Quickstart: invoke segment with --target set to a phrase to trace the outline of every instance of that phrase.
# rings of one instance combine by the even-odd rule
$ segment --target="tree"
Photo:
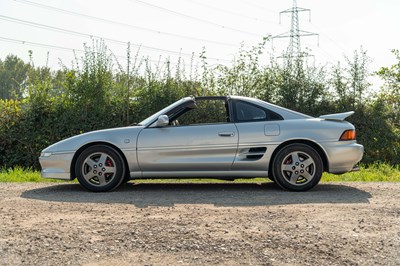
[[[325,105],[326,99],[328,95],[328,86],[326,86],[326,74],[323,67],[319,67],[311,66],[307,60],[307,55],[305,52],[304,56],[300,56],[295,58],[291,58],[285,55],[284,64],[275,68],[274,71],[278,72],[280,77],[277,92],[277,104],[294,110],[312,115],[320,114],[326,110]]]
[[[378,71],[375,74],[379,76],[384,82],[380,92],[378,93],[376,103],[382,103],[381,112],[387,125],[387,129],[381,129],[381,133],[389,134],[385,131],[390,131],[390,138],[384,139],[387,143],[386,148],[387,147],[385,159],[395,164],[400,164],[400,54],[399,50],[392,50],[392,53],[396,56],[397,63],[389,67],[383,67]]]
[[[383,67],[378,71],[376,73],[384,82],[381,93],[379,94],[379,98],[385,101],[387,106],[387,110],[390,115],[390,119],[392,124],[398,129],[400,129],[400,54],[399,50],[392,50],[392,53],[395,55],[398,62],[390,67]]]
[[[23,94],[25,84],[28,72],[31,67],[30,65],[23,62],[23,60],[14,55],[8,55],[3,62],[0,59],[0,99],[21,99]]]
[[[350,91],[352,102],[352,106],[355,110],[356,106],[361,107],[364,103],[364,99],[366,95],[367,91],[371,84],[368,82],[368,78],[370,75],[368,68],[371,61],[365,50],[361,47],[359,51],[354,51],[353,58],[345,57],[348,65],[347,71],[348,75],[347,79]]]

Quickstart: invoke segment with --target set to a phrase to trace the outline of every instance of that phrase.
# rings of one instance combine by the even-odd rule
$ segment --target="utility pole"
[[[309,12],[309,21],[311,21],[311,10],[299,7],[297,7],[297,0],[293,0],[293,7],[289,9],[280,12],[279,17],[279,21],[281,24],[281,15],[289,13],[291,14],[291,26],[290,31],[272,37],[273,39],[280,38],[290,38],[289,45],[287,49],[287,55],[283,57],[288,57],[290,61],[294,58],[309,56],[302,53],[300,41],[300,37],[311,36],[319,36],[319,34],[311,32],[300,30],[299,25],[299,12]]]

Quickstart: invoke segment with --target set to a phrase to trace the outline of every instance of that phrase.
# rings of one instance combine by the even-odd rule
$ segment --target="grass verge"
[[[400,182],[400,165],[392,166],[387,164],[381,163],[375,163],[370,165],[361,165],[361,170],[356,172],[352,172],[341,175],[337,175],[326,173],[325,172],[321,180],[323,182],[336,182],[334,181],[343,182]]]
[[[369,165],[361,165],[361,171],[348,173],[341,175],[336,175],[324,173],[321,182],[400,182],[400,166],[391,166],[387,164],[379,163]],[[35,171],[31,169],[26,169],[19,167],[4,169],[0,169],[0,182],[62,182],[62,181],[53,179],[41,178],[39,171]],[[229,183],[233,182],[238,183],[256,183],[269,182],[269,178],[256,178],[252,179],[235,179],[235,181],[229,181],[214,179],[156,179],[136,180],[137,183]]]
[[[6,169],[4,168],[0,169],[0,182],[60,182],[60,180],[42,178],[39,171],[35,171],[31,169],[27,169],[20,167],[16,167],[14,168],[10,168]]]

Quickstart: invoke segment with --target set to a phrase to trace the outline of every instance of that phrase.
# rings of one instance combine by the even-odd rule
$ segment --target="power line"
[[[279,13],[276,11],[271,9],[265,8],[265,7],[254,3],[250,1],[241,0],[241,2],[243,2],[250,6],[252,6],[258,9],[261,9],[268,12],[273,13]]]
[[[97,21],[104,23],[116,25],[125,27],[138,30],[145,31],[157,34],[164,35],[172,36],[178,38],[204,42],[222,45],[235,47],[235,44],[217,41],[188,36],[167,32],[163,32],[161,31],[143,27],[141,27],[125,23],[115,21],[89,15],[71,11],[55,7],[34,2],[26,0],[13,0],[16,2],[33,6],[62,13],[80,17]]]
[[[41,43],[21,40],[10,38],[0,36],[0,41],[8,42],[13,43],[25,45],[29,45],[38,47],[49,48],[57,50],[69,51],[76,52],[80,52],[85,53],[86,51],[85,50],[69,48],[70,47],[59,46]],[[191,65],[184,63],[180,63],[172,62],[168,59],[166,60],[174,65],[183,64],[188,66],[192,66]],[[159,64],[161,62],[159,61],[151,60],[147,58],[143,58],[143,60],[148,61]],[[126,59],[126,56],[118,55],[116,55],[112,53],[113,56],[117,58]]]
[[[324,36],[328,39],[334,44],[344,53],[345,49],[345,48],[333,39],[328,35],[326,34],[322,31],[321,32],[321,28],[311,22],[309,23],[318,29],[316,30],[319,30],[323,36]]]
[[[318,47],[319,50],[323,52],[323,53],[333,61],[334,61],[338,60],[331,54],[327,51],[323,49],[320,47]]]
[[[123,45],[127,45],[128,41],[123,41],[109,38],[90,34],[69,30],[52,26],[42,24],[24,20],[19,19],[6,16],[0,14],[0,20],[3,20],[11,22],[38,28],[52,31],[64,33],[77,36],[92,38],[96,38],[112,42]],[[194,53],[186,53],[173,51],[154,47],[143,45],[136,44],[128,42],[133,46],[150,50],[168,53],[177,55],[181,56],[185,56],[192,57]],[[208,59],[216,61],[220,61],[231,62],[228,60],[218,58],[210,57]]]
[[[49,48],[55,49],[59,50],[72,51],[84,52],[84,50],[68,48],[67,47],[59,46],[52,45],[39,43],[27,41],[19,40],[10,38],[2,37],[0,35],[0,41],[11,42],[11,43],[24,44],[22,45],[28,44],[34,46]]]
[[[221,8],[210,5],[203,3],[198,2],[193,0],[185,0],[195,4],[201,6],[214,10],[228,14],[229,14],[245,18],[251,20],[257,21],[258,22],[262,22],[271,23],[275,24],[275,22],[256,17],[248,16],[241,13],[235,12]]]
[[[227,26],[223,25],[204,19],[192,16],[178,12],[162,7],[146,2],[139,0],[130,0],[128,1],[134,2],[151,7],[152,8],[158,9],[168,13],[183,17],[189,19],[197,21],[211,25],[219,28],[226,29],[237,32],[249,35],[260,37],[260,34],[253,33]]]

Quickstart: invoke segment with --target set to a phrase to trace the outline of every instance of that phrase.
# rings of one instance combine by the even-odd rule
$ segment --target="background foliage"
[[[255,97],[295,110],[315,116],[329,113],[355,110],[356,114],[347,119],[357,127],[358,141],[364,145],[366,150],[364,163],[385,162],[395,165],[400,163],[400,53],[396,50],[392,51],[398,62],[392,66],[383,67],[376,73],[369,73],[368,66],[370,60],[363,48],[357,51],[350,57],[346,57],[344,65],[338,64],[332,67],[314,66],[308,62],[306,56],[291,60],[272,58],[268,64],[260,64],[266,40],[248,50],[240,49],[236,58],[230,66],[208,66],[205,50],[200,56],[202,63],[199,69],[185,66],[182,61],[172,69],[169,59],[157,66],[150,65],[149,60],[132,56],[129,47],[127,53],[128,69],[123,69],[103,42],[93,42],[91,46],[85,46],[85,52],[82,58],[76,59],[73,67],[54,71],[46,67],[36,67],[31,63],[26,63],[14,55],[7,56],[0,64],[0,167],[11,167],[18,166],[39,168],[37,158],[43,148],[55,142],[79,133],[105,128],[124,126],[140,121],[149,115],[178,99],[190,95],[239,95]],[[368,78],[371,74],[379,76],[385,83],[379,91],[371,91]]]

